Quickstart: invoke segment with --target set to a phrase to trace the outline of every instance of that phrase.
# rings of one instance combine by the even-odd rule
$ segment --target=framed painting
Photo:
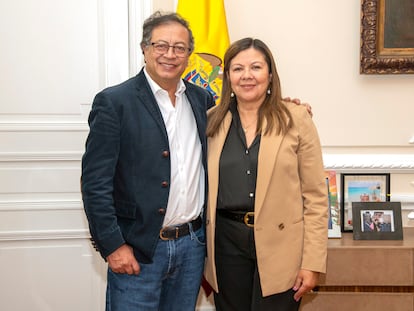
[[[401,211],[401,202],[353,202],[352,206],[354,218],[353,237],[356,240],[403,240],[403,233]]]
[[[360,57],[360,74],[410,74],[414,73],[414,0],[361,0]]]
[[[341,232],[351,232],[353,229],[352,202],[384,202],[390,200],[390,173],[370,173],[360,174],[356,173],[354,174],[341,174]]]

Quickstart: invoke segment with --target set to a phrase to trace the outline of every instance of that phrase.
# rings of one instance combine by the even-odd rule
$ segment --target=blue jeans
[[[147,264],[140,263],[141,270],[139,275],[117,274],[108,269],[106,301],[106,311],[194,311],[195,309],[204,267],[205,255],[205,238],[204,229],[201,228],[195,232],[190,229],[190,234],[175,240],[170,240],[164,241],[159,238],[153,259],[153,263]]]

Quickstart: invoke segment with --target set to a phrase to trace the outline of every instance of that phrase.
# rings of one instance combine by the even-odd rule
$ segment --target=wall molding
[[[406,173],[414,173],[414,154],[374,154],[376,153],[368,154],[331,154],[323,153],[324,166],[327,169],[346,172],[353,171],[375,172]]]
[[[86,121],[39,121],[33,120],[31,121],[4,121],[0,122],[0,132],[85,132],[89,130],[88,125]]]
[[[79,151],[62,151],[58,152],[0,152],[0,163],[15,162],[47,162],[49,161],[53,162],[60,161],[64,162],[71,161],[80,161],[82,157],[83,152]]]
[[[36,211],[66,211],[83,210],[83,204],[81,200],[72,200],[68,199],[56,200],[49,200],[33,200],[32,201],[26,200],[6,200],[0,201],[0,212],[12,212],[17,211],[21,212]]]
[[[368,153],[360,154],[334,154],[324,153],[323,155],[324,165],[326,169],[341,171],[379,171],[414,173],[414,154],[391,154],[393,153],[383,154]],[[80,161],[83,153],[83,151],[61,151],[57,152],[0,152],[0,162],[36,162],[59,161]]]
[[[7,231],[0,231],[0,241],[8,241],[43,240],[55,240],[78,239],[90,239],[89,229],[66,229],[64,230],[29,230]]]
[[[131,77],[136,75],[140,71],[143,64],[144,64],[144,60],[140,45],[140,41],[142,40],[142,27],[144,20],[152,14],[153,8],[152,1],[148,0],[128,0],[128,19],[129,23],[128,27],[129,35],[129,76]]]
[[[414,194],[409,194],[397,193],[393,193],[395,194],[391,194],[391,201],[396,202],[401,202],[401,210],[404,211],[412,211],[414,208]]]

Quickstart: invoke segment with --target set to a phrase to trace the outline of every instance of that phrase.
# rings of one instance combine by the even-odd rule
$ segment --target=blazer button
[[[161,207],[158,211],[160,215],[165,215],[166,211],[166,209],[162,208]]]
[[[163,188],[166,188],[168,186],[168,182],[167,181],[163,181],[161,184]]]
[[[165,158],[169,157],[169,151],[166,150],[162,152],[162,156]]]
[[[285,227],[283,223],[279,224],[278,228],[280,229],[278,230],[283,230]]]

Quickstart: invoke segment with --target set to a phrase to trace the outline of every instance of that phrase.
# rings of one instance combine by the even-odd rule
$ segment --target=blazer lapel
[[[260,215],[260,211],[263,205],[265,199],[265,195],[267,192],[274,169],[278,152],[284,136],[280,135],[276,135],[274,131],[271,133],[266,135],[262,135],[260,143],[260,147],[259,151],[258,160],[257,176],[255,200],[255,219]],[[262,128],[262,132],[266,125],[266,120],[264,120]]]
[[[232,119],[231,113],[228,112],[225,117],[223,121],[223,125],[220,129],[217,135],[208,139],[208,169],[209,191],[208,193],[210,209],[209,210],[209,216],[213,223],[215,222],[216,208],[218,191],[219,171],[219,163],[221,154],[227,135]]]
[[[142,69],[136,77],[136,82],[137,94],[139,102],[149,111],[149,116],[153,117],[160,129],[167,139],[167,133],[161,112],[147,80]]]

